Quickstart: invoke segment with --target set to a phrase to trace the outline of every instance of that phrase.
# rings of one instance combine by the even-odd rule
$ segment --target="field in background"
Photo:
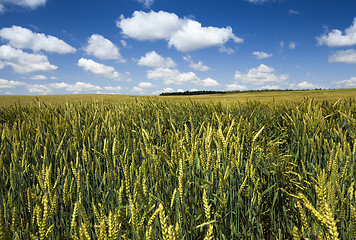
[[[50,104],[61,104],[67,102],[90,102],[95,99],[102,100],[105,102],[134,102],[139,99],[145,99],[149,98],[154,99],[168,99],[176,101],[177,100],[185,102],[189,102],[190,100],[200,102],[219,102],[223,103],[253,101],[270,102],[274,101],[278,102],[289,101],[300,101],[307,97],[319,101],[345,99],[356,97],[356,89],[334,89],[332,90],[318,90],[296,91],[282,91],[260,92],[253,92],[226,94],[199,95],[195,96],[151,96],[129,95],[107,95],[85,94],[61,95],[51,95],[37,96],[41,101]],[[19,103],[22,105],[32,104],[37,102],[36,96],[0,95],[0,106],[7,106]]]

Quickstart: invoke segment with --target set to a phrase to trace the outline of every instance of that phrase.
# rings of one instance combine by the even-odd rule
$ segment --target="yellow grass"
[[[106,102],[133,102],[137,100],[151,98],[155,99],[157,98],[178,101],[216,102],[227,103],[252,101],[269,102],[299,101],[307,97],[312,98],[317,101],[345,99],[356,97],[356,89],[335,89],[331,90],[320,90],[298,91],[283,91],[261,92],[246,92],[226,94],[195,95],[193,96],[152,96],[130,95],[124,95],[120,94],[116,95],[94,94],[80,94],[58,95],[31,96],[13,95],[0,95],[0,106],[7,106],[17,104],[25,105],[37,103],[37,99],[48,104],[61,104],[67,102],[90,102],[93,100],[98,100]]]

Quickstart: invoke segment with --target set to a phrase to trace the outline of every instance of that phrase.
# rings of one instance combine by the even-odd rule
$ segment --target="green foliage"
[[[316,102],[307,98],[300,102],[285,104],[252,102],[231,104],[170,102],[154,99],[146,99],[130,103],[79,102],[53,106],[40,102],[36,105],[1,107],[0,112],[0,239],[18,238],[24,239],[243,239],[351,239],[356,236],[355,190],[354,185],[356,165],[356,99]]]

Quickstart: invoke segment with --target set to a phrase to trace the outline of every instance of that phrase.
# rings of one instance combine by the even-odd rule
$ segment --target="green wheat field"
[[[28,96],[0,96],[0,239],[198,239],[356,239],[356,193],[354,184],[356,167],[356,89],[340,90],[252,93],[242,93],[227,95],[209,95],[182,97],[148,97],[108,95],[77,95],[32,97]]]

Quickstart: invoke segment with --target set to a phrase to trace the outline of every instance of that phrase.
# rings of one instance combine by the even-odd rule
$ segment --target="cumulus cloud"
[[[47,0],[0,0],[0,13],[5,11],[6,7],[4,6],[9,5],[14,5],[23,7],[27,7],[33,9],[34,9],[40,6],[45,4]]]
[[[187,83],[195,83],[199,82],[199,78],[197,77],[195,73],[191,72],[183,73],[176,69],[164,68],[158,68],[153,70],[149,70],[147,73],[147,77],[148,79],[159,80],[163,80],[165,85],[166,84],[170,84],[181,85]]]
[[[348,49],[350,50],[342,51],[338,51],[329,57],[329,62],[340,62],[344,63],[355,64],[356,62],[356,50],[354,49]]]
[[[338,29],[334,29],[330,32],[321,36],[316,38],[318,45],[324,45],[324,44],[330,47],[334,47],[351,46],[356,44],[356,16],[353,21],[353,25],[346,29],[344,33]]]
[[[263,59],[267,58],[272,57],[272,54],[269,54],[262,51],[256,51],[252,53],[257,59]]]
[[[96,75],[112,79],[117,80],[122,80],[122,78],[121,76],[113,67],[98,63],[90,59],[80,58],[77,64],[77,65],[85,70],[93,73]]]
[[[202,27],[200,22],[187,19],[181,28],[171,36],[168,42],[168,46],[174,46],[177,50],[185,52],[190,51],[196,50],[209,47],[222,45],[226,43],[228,40],[232,39],[236,43],[240,43],[244,41],[240,38],[236,37],[233,33],[231,27],[222,28],[212,27]]]
[[[238,83],[250,83],[256,85],[263,85],[267,83],[278,83],[286,81],[290,77],[286,74],[279,75],[272,73],[275,71],[274,68],[268,66],[263,64],[262,64],[256,68],[249,69],[247,73],[245,74],[241,73],[240,71],[236,71],[235,74],[235,81]]]
[[[227,85],[226,86],[226,90],[230,91],[237,90],[247,90],[247,87],[242,85],[236,84],[229,84]]]
[[[48,36],[44,34],[40,33],[35,33],[28,29],[17,26],[13,26],[10,28],[2,28],[0,31],[0,37],[8,41],[10,45],[17,48],[26,49],[32,49],[34,52],[43,50],[49,52],[53,52],[63,54],[76,52],[76,49],[72,47],[63,41],[53,36]]]
[[[20,73],[29,73],[39,71],[48,71],[57,69],[57,66],[51,65],[48,61],[47,56],[39,54],[30,54],[22,51],[22,50],[14,48],[10,46],[6,45],[2,45],[0,48],[0,60],[3,60],[3,65],[12,67],[15,72]]]
[[[26,84],[26,83],[18,81],[7,80],[5,79],[0,79],[0,89],[17,88],[15,87],[21,86],[25,86]]]
[[[47,80],[47,77],[44,75],[33,75],[35,76],[31,76],[30,79],[33,80]]]
[[[196,62],[198,63],[193,62],[193,60],[192,60],[190,55],[188,55],[183,57],[184,60],[190,63],[189,66],[194,69],[200,71],[207,71],[211,69],[208,66],[204,65],[205,64],[201,61]]]
[[[280,86],[276,85],[267,85],[260,88],[263,89],[274,90],[281,89]]]
[[[211,78],[207,78],[203,80],[202,80],[200,84],[198,85],[201,85],[205,87],[216,87],[221,85],[215,80]]]
[[[57,83],[49,84],[48,86],[53,89],[63,89],[70,92],[76,92],[74,93],[82,92],[95,91],[102,90],[102,87],[88,83],[82,82],[77,82],[74,84],[69,84],[62,82],[61,83]]]
[[[72,93],[81,93],[85,92],[90,93],[118,93],[122,90],[122,86],[103,86],[95,85],[90,83],[82,82],[78,82],[70,84],[64,82],[60,82],[48,84],[32,84],[24,82],[16,81],[12,81],[4,79],[0,79],[0,89],[11,89],[19,87],[26,87],[29,93],[41,94],[43,95],[47,94],[51,94],[60,90]]]
[[[310,82],[305,81],[298,83],[296,86],[297,88],[302,89],[313,89],[318,88],[318,86]]]
[[[81,82],[77,82],[73,84],[69,84],[64,82],[57,82],[59,83],[43,84],[26,84],[27,88],[30,93],[43,94],[50,94],[56,91],[61,90],[68,92],[75,93],[86,93],[84,92],[93,93],[108,93],[108,91],[116,93],[119,93],[122,88],[121,86],[105,86],[105,87],[89,83]]]
[[[104,60],[115,59],[119,59],[123,61],[122,57],[119,51],[118,47],[109,40],[100,35],[96,34],[94,34],[89,38],[88,43],[88,44],[84,49],[84,51],[89,55],[93,55],[98,58]]]
[[[148,79],[159,80],[163,80],[164,84],[168,85],[172,84],[176,85],[180,85],[188,83],[199,85],[207,87],[213,87],[221,85],[216,81],[213,79],[209,78],[202,80],[198,77],[197,77],[195,73],[191,72],[187,72],[183,73],[176,69],[164,68],[158,68],[153,70],[149,70],[147,73],[147,77]]]
[[[164,90],[158,90],[151,93],[154,95],[158,95],[164,92],[172,92],[175,90],[169,87],[166,88],[162,89]]]
[[[102,88],[105,90],[107,90],[115,92],[119,92],[123,89],[122,88],[121,86],[107,86]]]
[[[137,85],[141,88],[153,88],[154,87],[152,83],[148,82],[141,82]]]
[[[182,25],[182,20],[178,18],[176,14],[162,11],[156,12],[152,11],[147,13],[142,11],[135,11],[131,18],[127,18],[121,17],[121,21],[117,21],[117,27],[122,29],[123,34],[129,37],[139,40],[155,40],[164,39],[168,40],[173,33],[179,29]]]
[[[164,68],[175,67],[176,65],[172,59],[170,58],[165,58],[161,56],[154,51],[153,51],[146,53],[146,54],[143,58],[142,56],[138,62],[138,65],[152,67],[159,67]]]
[[[184,18],[184,19],[179,18],[176,14],[162,11],[156,12],[152,11],[148,13],[136,10],[131,18],[125,18],[122,16],[120,21],[117,22],[117,27],[121,28],[124,35],[139,40],[156,40],[163,39],[168,41],[168,47],[174,47],[180,51],[186,52],[214,46],[221,46],[231,39],[236,43],[242,43],[243,39],[236,37],[233,33],[231,27],[222,28],[212,27],[202,27],[201,23],[193,20]]]
[[[356,77],[351,77],[350,79],[346,80],[338,81],[333,83],[339,87],[355,88],[356,86]]]
[[[144,91],[141,87],[135,87],[137,86],[133,87],[132,91],[131,89],[132,92],[141,93],[141,94],[145,92]]]
[[[168,87],[169,88],[164,88],[163,91],[166,92],[173,92],[174,90],[173,89]]]
[[[36,84],[32,85],[27,85],[27,88],[30,93],[41,94],[41,95],[45,95],[53,93],[53,90],[49,87],[45,85],[39,84]]]

